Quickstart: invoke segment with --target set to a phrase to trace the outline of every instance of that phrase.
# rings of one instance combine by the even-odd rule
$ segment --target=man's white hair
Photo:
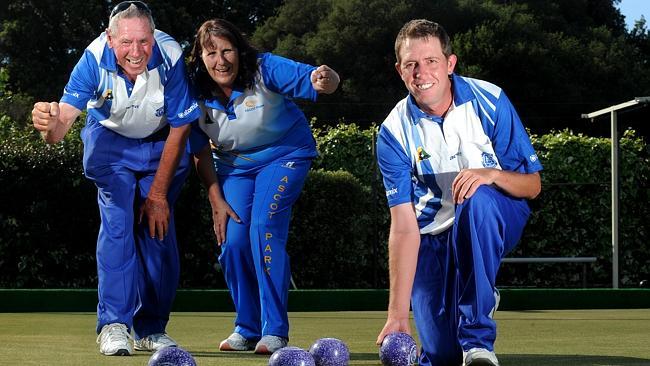
[[[152,16],[150,12],[139,8],[136,5],[132,4],[129,7],[113,16],[109,21],[108,31],[109,31],[111,35],[116,35],[118,31],[118,25],[119,21],[123,19],[138,18],[144,18],[148,19],[150,26],[152,34],[155,29],[155,24]]]

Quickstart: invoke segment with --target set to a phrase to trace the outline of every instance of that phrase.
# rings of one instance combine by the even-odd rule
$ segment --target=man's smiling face
[[[151,57],[154,43],[154,37],[148,19],[136,17],[137,18],[127,18],[119,20],[117,34],[112,34],[107,31],[109,45],[114,51],[118,64],[131,80],[135,80],[139,74],[144,72]]]
[[[456,56],[452,54],[448,58],[444,55],[439,38],[434,37],[425,38],[407,38],[399,48],[399,59],[395,66],[406,87],[414,98],[419,107],[426,113],[439,116],[445,113],[451,102],[451,82],[448,76],[453,72],[456,62]]]

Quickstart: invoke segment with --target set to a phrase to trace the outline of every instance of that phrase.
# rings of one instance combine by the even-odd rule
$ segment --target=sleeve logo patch
[[[481,157],[482,159],[482,165],[486,168],[493,168],[497,166],[497,163],[495,159],[494,160],[494,155],[489,153],[483,152]]]
[[[180,118],[184,118],[192,113],[197,107],[198,109],[198,105],[195,101],[189,108],[182,112],[177,115],[179,119]]]

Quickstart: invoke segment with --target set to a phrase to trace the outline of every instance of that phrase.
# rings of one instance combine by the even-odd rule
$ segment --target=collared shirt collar
[[[244,93],[244,89],[236,86],[233,89],[227,106],[223,106],[221,102],[216,97],[210,98],[205,100],[205,105],[208,107],[224,111],[230,106],[233,104],[234,100]]]
[[[453,72],[451,76],[452,84],[453,102],[451,108],[461,105],[476,98],[475,97],[466,81]],[[431,115],[423,111],[416,103],[412,95],[410,93],[407,100],[408,109],[411,116],[411,120],[414,125],[418,124],[422,117],[440,124],[444,122],[444,117]]]
[[[100,63],[100,67],[110,71],[114,72],[118,71],[118,66],[116,57],[114,51],[109,47],[108,42],[108,36],[106,40]],[[154,43],[152,47],[152,54],[149,61],[147,65],[147,69],[151,70],[160,66],[163,62],[163,57],[154,37]]]
[[[476,99],[476,97],[472,91],[467,81],[457,74],[453,73],[452,78],[454,105],[458,106],[466,103],[472,100]]]
[[[417,105],[413,96],[410,93],[407,100],[408,109],[411,116],[411,120],[414,125],[418,124],[421,118],[423,118],[439,123],[443,123],[443,117],[431,115],[421,110],[419,106]]]

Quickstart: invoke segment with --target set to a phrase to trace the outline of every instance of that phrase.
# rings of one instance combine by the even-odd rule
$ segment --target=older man
[[[176,344],[165,331],[179,278],[179,263],[172,207],[187,174],[189,161],[185,149],[190,123],[199,117],[199,108],[190,96],[180,45],[168,35],[156,29],[148,6],[140,1],[126,1],[117,5],[111,12],[108,29],[90,44],[73,70],[60,102],[37,102],[32,112],[33,124],[48,144],[61,141],[83,109],[87,109],[87,122],[81,133],[84,144],[83,164],[85,175],[97,185],[101,220],[96,253],[98,276],[97,341],[103,355],[130,355],[133,351],[131,329],[135,336],[135,350],[152,351]]]

